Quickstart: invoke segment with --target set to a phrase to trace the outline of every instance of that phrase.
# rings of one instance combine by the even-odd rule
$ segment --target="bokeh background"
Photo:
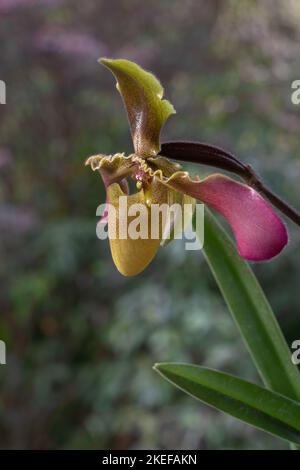
[[[7,365],[0,366],[0,448],[46,449],[50,448],[107,449],[212,449],[216,448],[257,449],[288,448],[285,443],[200,404],[163,381],[151,368],[156,361],[188,361],[221,369],[260,382],[243,343],[200,252],[185,252],[178,241],[160,250],[154,261],[143,274],[135,278],[124,278],[116,271],[110,256],[108,243],[96,239],[96,207],[105,197],[100,177],[84,166],[85,157],[97,153],[131,152],[131,141],[125,113],[111,74],[96,62],[99,56],[130,58],[158,75],[177,111],[164,128],[162,139],[195,139],[221,145],[255,166],[272,188],[300,209],[300,150],[300,106],[291,104],[291,81],[300,78],[300,5],[298,1],[254,0],[154,0],[147,2],[135,0],[0,0],[1,79],[7,83],[7,104],[0,106],[0,337],[7,345]],[[287,221],[292,239],[283,255],[271,262],[254,266],[289,342],[300,338],[299,289],[300,273],[300,231]],[[195,171],[203,176],[209,170],[199,166]]]

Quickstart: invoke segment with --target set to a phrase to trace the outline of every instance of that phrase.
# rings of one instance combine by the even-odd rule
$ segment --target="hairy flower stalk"
[[[95,171],[99,172],[106,188],[108,208],[102,221],[110,223],[110,205],[118,209],[120,196],[127,196],[128,212],[134,203],[143,204],[148,208],[146,215],[148,227],[151,227],[151,205],[156,204],[171,204],[175,202],[184,205],[198,200],[221,213],[230,225],[236,240],[238,252],[245,259],[255,261],[268,260],[280,253],[289,240],[284,223],[256,189],[264,193],[264,187],[255,176],[251,168],[244,165],[231,155],[207,144],[198,144],[177,142],[160,145],[159,137],[162,126],[168,117],[175,112],[173,106],[163,98],[163,88],[155,77],[132,62],[125,60],[103,59],[99,61],[112,71],[117,81],[117,88],[121,95],[127,112],[135,152],[128,156],[121,153],[108,156],[100,154],[88,158],[86,162]],[[163,239],[164,225],[159,227],[160,237],[152,239],[150,228],[148,239],[110,239],[112,256],[118,270],[125,275],[135,275],[144,270],[154,257]],[[197,177],[193,178],[171,159],[197,162],[219,167],[233,172],[245,179],[248,184],[241,183],[221,174],[213,174],[202,180]],[[128,183],[129,177],[136,182],[136,192],[130,195]],[[270,195],[265,195],[282,210]],[[117,225],[122,222],[118,219]]]

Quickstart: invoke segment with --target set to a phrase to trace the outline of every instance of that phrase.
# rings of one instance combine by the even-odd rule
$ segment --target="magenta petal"
[[[255,261],[266,260],[270,259],[280,253],[288,241],[288,237],[286,227],[269,204],[265,201],[259,193],[252,188],[222,175],[216,174],[208,177],[202,181],[192,181],[187,176],[175,178],[170,182],[173,187],[178,189],[205,203],[222,214],[230,224],[236,239],[239,254],[245,259]]]
[[[244,184],[239,183],[227,177],[220,175],[212,175],[204,180],[201,185],[201,200],[221,213],[227,220],[230,224],[234,233],[237,243],[239,255],[246,259],[256,261],[269,259],[277,255],[284,247],[287,243],[288,239],[287,231],[285,226],[269,204],[265,201],[259,193],[252,188]]]

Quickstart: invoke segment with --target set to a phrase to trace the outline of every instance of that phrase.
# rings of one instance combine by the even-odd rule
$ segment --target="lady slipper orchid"
[[[117,81],[117,88],[123,99],[130,125],[134,149],[134,153],[128,156],[121,153],[110,156],[100,154],[88,158],[86,162],[94,170],[99,171],[106,188],[108,209],[101,220],[109,223],[111,215],[109,207],[119,208],[119,198],[124,195],[127,199],[128,220],[131,221],[130,208],[134,203],[144,204],[148,209],[145,216],[151,228],[151,205],[155,204],[190,203],[198,200],[219,212],[231,226],[240,256],[248,260],[255,261],[267,260],[277,255],[288,242],[286,227],[273,209],[255,189],[221,174],[213,174],[200,181],[199,177],[193,178],[178,164],[160,155],[159,135],[162,127],[169,116],[176,112],[168,100],[163,99],[163,88],[154,75],[145,71],[136,64],[127,60],[103,59],[99,61],[111,70]],[[154,257],[163,239],[163,227],[160,227],[159,238],[151,238],[150,228],[148,239],[110,238],[111,253],[117,269],[125,276],[135,275],[144,270]],[[132,178],[136,182],[137,192],[130,195],[127,178]],[[117,225],[123,222],[117,218]]]

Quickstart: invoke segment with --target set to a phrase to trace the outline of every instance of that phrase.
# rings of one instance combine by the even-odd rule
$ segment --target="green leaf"
[[[98,60],[112,71],[117,81],[117,88],[121,94],[128,114],[135,153],[142,157],[148,157],[156,155],[160,151],[159,137],[162,126],[168,117],[175,111],[172,105],[169,101],[162,99],[164,91],[160,83],[154,75],[144,70],[136,64],[130,61],[122,59],[110,59],[105,58]]]
[[[238,255],[236,248],[228,234],[216,220],[209,210],[205,211],[205,229],[204,252],[206,259],[217,282],[225,300],[233,316],[264,382],[271,389],[291,398],[300,401],[300,375],[296,366],[292,364],[290,351],[287,345],[277,321],[267,300],[249,265]]]
[[[189,394],[207,404],[225,412],[245,422],[265,431],[289,441],[300,444],[300,404],[284,396],[261,387],[231,375],[210,369],[188,364],[162,363],[154,365],[154,369],[173,384]]]

